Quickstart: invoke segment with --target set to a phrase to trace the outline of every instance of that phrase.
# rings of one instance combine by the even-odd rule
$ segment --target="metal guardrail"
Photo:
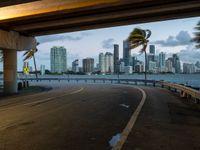
[[[90,81],[96,83],[98,81],[100,81],[104,83],[107,81],[109,81],[111,83],[117,82],[118,83],[122,83],[124,82],[128,84],[131,83],[137,84],[142,83],[146,84],[144,85],[150,84],[154,86],[156,86],[156,83],[158,83],[158,81],[152,80],[135,79],[128,79],[112,78],[113,79],[107,78],[37,78],[39,79],[33,78],[20,78],[19,80],[25,81],[23,80],[34,81],[57,81],[61,82],[59,81],[64,81],[64,80],[69,82],[71,81],[75,81],[77,82],[82,81],[86,82]]]
[[[90,81],[91,82],[95,83],[99,81],[103,82],[104,83],[110,82],[111,83],[122,83],[131,84],[135,84],[135,85],[143,83],[145,85],[150,85],[155,86],[166,87],[170,90],[172,89],[177,92],[180,92],[180,96],[183,97],[190,99],[192,98],[198,101],[199,103],[200,99],[200,91],[187,87],[183,85],[178,84],[164,81],[149,80],[137,79],[129,79],[111,78],[113,79],[107,78],[37,78],[39,79],[33,78],[20,78],[17,80],[26,81],[47,81],[51,82],[52,81],[60,81],[58,82],[64,81],[64,80],[69,82],[72,81],[77,81],[75,82],[83,81],[86,83]]]
[[[160,81],[161,86],[164,87],[168,87],[170,89],[175,89],[173,90],[178,91],[180,92],[180,96],[183,97],[190,98],[194,98],[200,100],[200,91],[194,89],[181,85],[168,82]]]

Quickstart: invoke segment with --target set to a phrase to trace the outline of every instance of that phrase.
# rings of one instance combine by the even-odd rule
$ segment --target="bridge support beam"
[[[5,50],[3,51],[4,57],[4,93],[7,94],[12,94],[17,93],[17,51],[15,50]]]
[[[13,31],[9,31],[1,30],[0,28],[0,50],[3,50],[4,60],[3,58],[4,64],[4,71],[3,69],[4,75],[4,93],[6,94],[10,94],[17,93],[17,51],[35,49],[37,45],[37,42],[35,38],[36,37],[26,36],[21,35],[17,32]]]

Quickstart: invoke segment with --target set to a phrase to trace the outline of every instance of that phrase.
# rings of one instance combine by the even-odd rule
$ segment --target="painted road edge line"
[[[69,95],[72,95],[80,92],[85,88],[82,87],[78,90],[76,90],[70,93],[68,93],[54,97],[47,98],[45,99],[32,102],[24,104],[26,106],[30,106],[40,104],[46,102],[47,102],[53,99],[58,98]]]
[[[139,90],[140,92],[141,90],[142,95],[142,99],[138,106],[137,107],[135,111],[131,117],[128,123],[125,128],[121,134],[120,140],[118,142],[111,150],[121,150],[128,137],[128,136],[136,122],[137,119],[144,104],[146,99],[146,94],[144,90],[138,87],[133,87]]]

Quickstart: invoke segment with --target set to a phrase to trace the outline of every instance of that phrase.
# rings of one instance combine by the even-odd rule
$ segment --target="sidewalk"
[[[145,103],[140,114],[136,123],[128,137],[122,149],[123,150],[200,150],[200,145],[199,141],[200,137],[200,111],[199,106],[184,103],[183,99],[181,99],[175,95],[168,91],[157,88],[152,88],[144,87],[144,89],[147,94],[147,98]]]

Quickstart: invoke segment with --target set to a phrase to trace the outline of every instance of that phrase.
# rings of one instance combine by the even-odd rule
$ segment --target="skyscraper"
[[[183,73],[188,73],[188,74],[196,72],[195,71],[195,65],[194,64],[184,63],[183,64]]]
[[[150,54],[155,55],[155,45],[151,45],[150,44],[149,49]]]
[[[170,57],[166,60],[165,64],[166,68],[166,72],[176,73],[175,72],[175,68],[173,66],[173,59],[174,58]]]
[[[119,45],[115,44],[114,45],[114,73],[119,73]]]
[[[108,73],[113,73],[114,71],[114,65],[113,54],[109,52],[106,52],[105,57],[105,72]]]
[[[91,73],[94,71],[94,59],[92,58],[87,58],[83,59],[83,72],[90,74]]]
[[[73,61],[72,64],[72,71],[76,73],[79,72],[79,60],[77,59]]]
[[[160,54],[159,52],[159,66],[160,72],[165,72],[165,53],[161,52]]]
[[[155,62],[155,45],[150,45],[149,48],[149,54],[147,54],[147,68],[148,72],[150,67],[149,66],[150,61],[153,62]]]
[[[181,73],[181,67],[180,60],[177,54],[173,54],[172,59],[172,64],[175,69],[175,73]]]
[[[51,72],[54,73],[59,73],[66,72],[67,70],[67,55],[66,50],[65,48],[61,46],[62,47],[59,47],[55,46],[51,48],[50,60],[51,64]]]
[[[45,65],[41,65],[40,67],[40,71],[41,75],[44,75],[45,73]]]
[[[100,53],[99,56],[99,70],[103,75],[105,72],[105,55],[102,53]]]
[[[124,40],[123,43],[123,58],[125,65],[126,66],[130,66],[131,53],[129,44],[128,40]]]

